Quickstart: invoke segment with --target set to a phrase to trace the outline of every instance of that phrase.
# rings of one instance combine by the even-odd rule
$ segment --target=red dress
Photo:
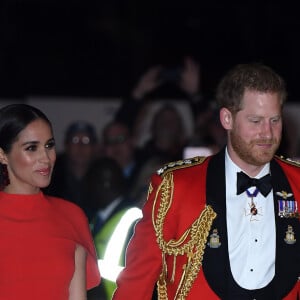
[[[70,202],[45,195],[41,192],[33,195],[19,195],[0,192],[0,299],[11,300],[21,299],[40,300],[67,300],[69,296],[69,287],[75,268],[74,260],[76,245],[82,245],[88,253],[86,270],[87,282],[87,289],[97,286],[100,280],[96,254],[86,217],[80,208]]]

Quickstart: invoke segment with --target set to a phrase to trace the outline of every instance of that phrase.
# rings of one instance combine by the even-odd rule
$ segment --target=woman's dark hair
[[[38,109],[32,106],[25,104],[10,104],[0,109],[0,147],[5,153],[9,153],[11,149],[13,144],[17,139],[20,132],[28,125],[32,122],[38,119],[41,119],[48,123],[52,130],[51,123],[44,113]]]

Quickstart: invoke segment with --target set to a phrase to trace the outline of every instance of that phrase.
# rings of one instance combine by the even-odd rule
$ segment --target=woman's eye
[[[28,151],[36,151],[37,147],[36,145],[32,145],[28,146],[25,150]]]
[[[51,141],[46,144],[46,148],[51,149],[55,147],[55,141]]]

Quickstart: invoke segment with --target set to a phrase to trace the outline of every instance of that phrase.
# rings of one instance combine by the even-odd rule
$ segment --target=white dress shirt
[[[255,216],[250,213],[250,208],[251,198],[247,196],[246,191],[239,195],[236,194],[237,177],[236,173],[242,171],[231,159],[226,149],[225,161],[226,189],[226,210],[228,241],[228,246],[231,271],[234,279],[242,287],[251,290],[265,287],[271,281],[275,274],[275,261],[276,239],[275,218],[273,196],[272,190],[266,198],[260,193],[252,199],[258,212]],[[260,178],[269,173],[270,173],[270,164],[266,164],[259,174],[254,178]],[[255,186],[248,189],[251,193],[255,190]]]

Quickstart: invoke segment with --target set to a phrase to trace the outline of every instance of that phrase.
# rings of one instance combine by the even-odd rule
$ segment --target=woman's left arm
[[[78,245],[77,246],[75,252],[75,269],[72,280],[71,281],[69,289],[69,300],[85,300],[87,299],[86,286],[86,261],[87,255],[86,251],[82,246]]]

